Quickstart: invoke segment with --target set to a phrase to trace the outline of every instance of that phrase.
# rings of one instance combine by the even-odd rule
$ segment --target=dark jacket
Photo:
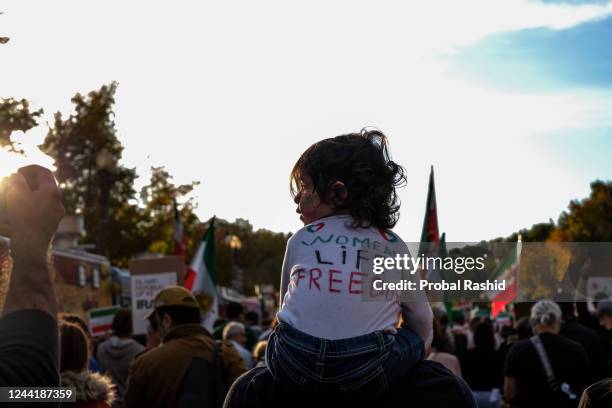
[[[61,387],[74,387],[76,395],[76,403],[67,403],[70,407],[81,408],[110,408],[113,402],[115,395],[114,387],[110,378],[94,372],[86,371],[80,372],[66,371],[61,374]]]
[[[185,376],[194,359],[201,359],[212,363],[215,344],[215,340],[209,332],[198,324],[185,324],[172,329],[164,338],[163,345],[139,355],[131,365],[124,402],[126,407],[147,407],[151,408],[176,406]],[[222,342],[220,349],[220,370],[225,384],[229,387],[237,377],[247,370],[243,359],[230,342]]]
[[[347,404],[342,399],[320,393],[315,393],[297,398],[276,385],[269,370],[265,367],[257,367],[251,370],[237,381],[230,390],[226,400],[225,408],[274,408],[278,407],[305,408],[338,408],[348,406],[352,408],[388,407],[457,408],[477,408],[476,403],[471,391],[466,383],[440,364],[429,360],[424,360],[376,400]]]
[[[132,339],[122,339],[114,336],[99,345],[97,355],[98,361],[102,369],[102,371],[110,375],[115,385],[119,402],[122,401],[125,391],[130,364],[134,358],[144,350],[144,347]],[[116,403],[115,405],[121,405]]]
[[[588,383],[593,383],[612,376],[612,371],[609,370],[607,353],[604,347],[603,341],[595,331],[587,328],[574,319],[571,319],[564,322],[559,333],[582,345],[586,351],[589,359],[591,377]]]

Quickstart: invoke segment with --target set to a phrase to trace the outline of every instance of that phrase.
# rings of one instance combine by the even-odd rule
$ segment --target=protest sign
[[[180,284],[184,275],[184,262],[182,257],[174,256],[169,257],[149,259],[133,260],[129,261],[132,307],[133,329],[134,334],[146,334],[146,326],[145,317],[153,308],[153,302],[156,294],[165,287]]]

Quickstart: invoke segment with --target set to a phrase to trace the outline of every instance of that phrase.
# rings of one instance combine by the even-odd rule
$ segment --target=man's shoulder
[[[148,367],[156,365],[162,365],[167,361],[174,360],[177,356],[177,352],[184,346],[178,341],[174,340],[149,350],[145,350],[136,356],[133,365],[137,367]]]
[[[398,383],[393,386],[381,397],[375,401],[362,404],[353,404],[354,407],[365,406],[404,406],[408,400],[413,406],[433,407],[464,407],[469,408],[476,407],[475,401],[469,388],[465,382],[438,363],[426,360],[416,366],[414,370]],[[328,400],[325,395],[306,396],[299,401],[285,394],[280,389],[276,388],[270,373],[265,367],[258,367],[246,373],[235,382],[231,389],[226,402],[228,407],[245,407],[249,408],[290,406],[299,407],[303,406],[308,407],[316,406],[320,408],[342,406],[336,401]]]
[[[523,353],[527,350],[531,349],[532,348],[532,344],[530,340],[531,339],[524,339],[516,341],[510,346],[508,352],[509,357],[510,355],[514,356],[518,354]]]
[[[554,338],[557,343],[562,347],[563,351],[570,353],[570,355],[577,355],[582,354],[586,355],[586,350],[584,346],[578,341],[574,339],[567,337],[563,335],[556,335]]]
[[[600,340],[599,334],[594,330],[590,328],[584,326],[578,322],[573,320],[563,324],[559,333],[570,339],[577,341],[580,343],[597,344]]]
[[[438,407],[475,407],[476,405],[469,387],[460,377],[456,376],[449,370],[439,363],[429,360],[425,360],[420,364],[399,383],[388,391],[383,398],[379,401],[381,405],[399,406],[409,397],[415,406]]]
[[[162,350],[164,346],[159,346],[152,349],[145,350],[135,356],[133,361],[131,365],[132,370],[144,370],[159,360],[160,356],[164,356],[166,352],[165,350]]]

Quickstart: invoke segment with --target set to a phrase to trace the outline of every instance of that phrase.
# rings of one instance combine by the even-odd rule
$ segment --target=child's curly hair
[[[360,132],[342,135],[320,141],[312,145],[303,153],[294,166],[290,178],[291,195],[295,197],[299,191],[302,179],[307,176],[311,179],[315,190],[320,198],[328,203],[337,211],[347,210],[354,220],[354,227],[368,227],[373,226],[383,229],[389,229],[395,226],[399,217],[399,199],[395,188],[406,184],[405,170],[389,158],[387,137],[380,131],[363,128]],[[340,181],[346,188],[346,198],[342,200],[337,197],[345,195],[334,190],[334,183]]]

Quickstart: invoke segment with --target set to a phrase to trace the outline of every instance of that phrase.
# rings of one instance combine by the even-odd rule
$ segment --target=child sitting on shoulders
[[[391,231],[398,219],[399,204],[396,188],[406,181],[403,168],[389,158],[386,136],[379,131],[363,130],[359,133],[348,134],[316,142],[301,155],[291,172],[291,188],[300,218],[305,226],[288,240],[281,278],[281,306],[277,315],[278,325],[270,336],[266,353],[267,365],[275,380],[288,392],[302,396],[314,391],[331,393],[343,399],[364,402],[380,395],[424,358],[425,352],[431,343],[433,314],[424,293],[417,302],[401,303],[396,296],[384,301],[369,301],[364,298],[366,276],[373,271],[364,271],[369,247],[394,252],[399,246],[404,253],[408,252],[403,242]],[[400,317],[404,323],[400,328]]]

